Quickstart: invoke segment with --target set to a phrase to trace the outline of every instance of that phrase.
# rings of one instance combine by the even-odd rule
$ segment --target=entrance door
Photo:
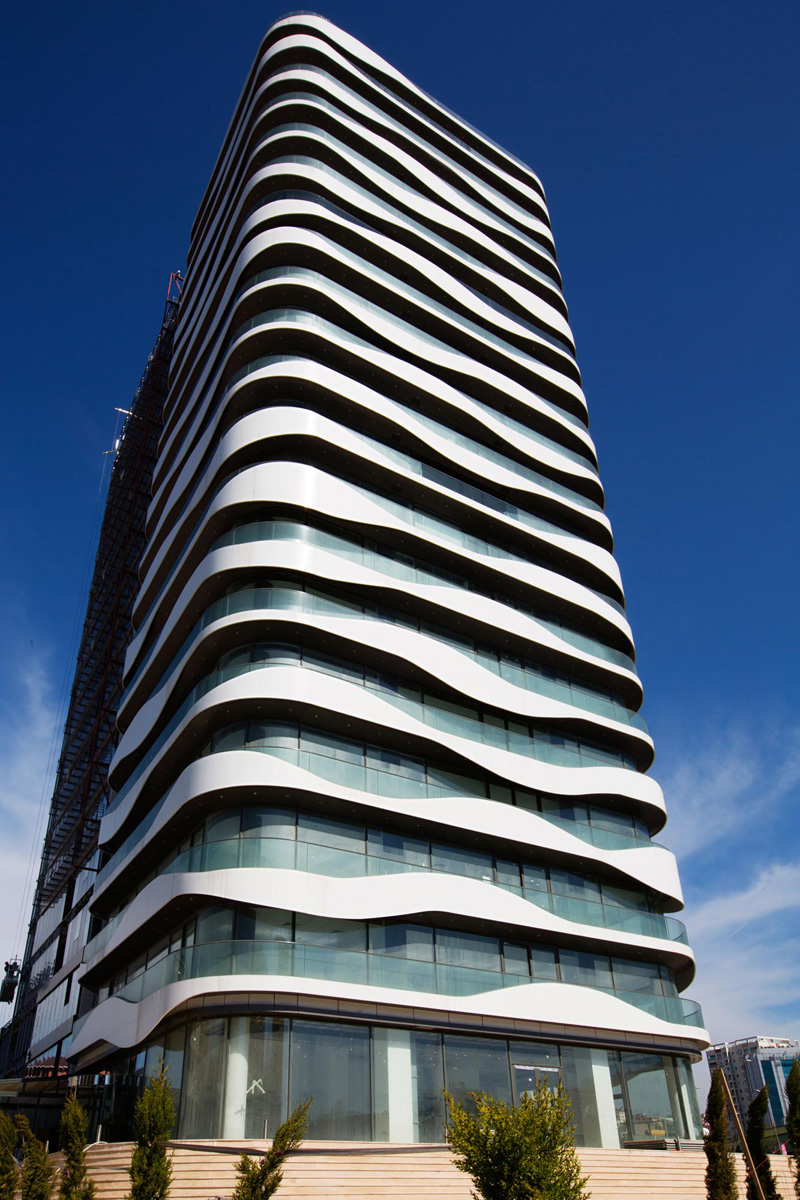
[[[543,1080],[551,1090],[555,1091],[560,1080],[559,1047],[541,1043],[516,1042],[510,1041],[513,1097],[515,1103],[519,1104],[525,1094],[534,1094],[538,1081]]]

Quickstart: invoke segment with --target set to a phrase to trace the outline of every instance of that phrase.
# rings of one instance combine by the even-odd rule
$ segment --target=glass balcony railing
[[[362,604],[288,587],[247,588],[223,597],[210,606],[193,628],[150,693],[155,694],[178,664],[199,631],[219,618],[236,613],[265,609],[393,624],[418,632],[451,648],[486,670],[519,688],[621,722],[648,734],[648,727],[644,717],[612,697],[593,690],[580,681],[543,673],[533,665],[521,667],[498,656],[493,657],[451,637],[444,631],[387,609],[371,609],[368,603]],[[129,691],[138,676],[138,670],[127,686]]]
[[[259,119],[263,118],[264,114],[294,101],[300,100],[326,110],[339,118],[348,119],[346,114],[331,98],[322,96],[317,92],[297,90],[281,92],[272,102],[261,109]],[[408,144],[412,138],[407,127],[388,117],[386,112],[359,96],[359,104],[365,109],[370,111],[381,126],[394,128]],[[447,154],[447,158],[452,168],[480,192],[484,192],[488,189],[485,181],[473,170],[465,168],[462,161]],[[501,203],[517,214],[520,220],[530,225],[532,217],[538,225],[541,219],[537,217],[528,209],[521,206],[509,196],[507,187],[500,194],[502,198]],[[474,147],[469,147],[449,130],[448,136],[453,142],[466,149],[473,162],[477,153]],[[330,86],[330,77],[318,67],[308,66],[304,70],[311,75],[317,75],[324,78],[326,86]],[[342,177],[342,181],[374,202],[376,198],[356,186],[350,178]],[[416,145],[429,152],[431,144],[415,135],[413,140]],[[535,204],[540,207],[543,215],[546,211],[544,198],[538,192],[535,196]],[[484,158],[483,162],[493,174],[499,169]],[[488,142],[497,149],[502,149],[484,135],[479,135],[483,141]],[[555,260],[551,252],[542,247],[550,260],[555,267]],[[542,276],[555,288],[556,284],[551,276]],[[442,155],[441,145],[436,145],[436,156]],[[501,150],[507,158],[514,158],[508,151]],[[521,186],[515,181],[511,185],[519,191]],[[471,128],[463,119],[457,118],[461,124]],[[531,191],[536,191],[528,185],[521,185]],[[517,158],[513,160],[518,164],[524,166]]]
[[[393,397],[389,402],[407,418],[420,424],[450,444],[476,454],[481,460],[494,463],[522,480],[527,481],[591,513],[602,513],[602,506],[590,498],[493,449],[406,405]],[[260,272],[247,281],[243,291],[261,284],[284,280],[321,280],[319,274],[309,269],[283,266]],[[456,490],[465,487],[461,482],[425,466],[410,456],[401,454],[382,443],[352,431],[358,437],[416,473],[425,475],[426,470],[442,476],[441,483]],[[195,483],[178,508],[171,512],[170,523],[174,527],[195,498],[199,483]],[[228,346],[247,330],[263,324],[266,317],[262,315],[253,318],[231,335]],[[475,498],[491,507],[497,504],[497,498],[488,493],[482,493],[488,498],[484,501],[476,494]],[[337,328],[337,332],[344,336],[346,332]],[[509,506],[503,509],[513,516]],[[331,285],[325,280],[326,290]]]
[[[409,190],[399,178],[345,144],[326,131],[324,137],[325,158],[332,148],[337,152],[342,162],[347,164],[355,163],[373,185],[369,194],[373,195],[381,187],[389,197],[394,197],[400,188],[409,204],[416,205],[419,199],[418,193]],[[555,266],[555,257],[550,248],[482,204],[474,196],[461,200],[470,216],[486,222],[490,230],[498,229],[509,235],[528,250],[547,259]],[[299,133],[307,134],[312,144],[320,140],[320,131],[313,126],[302,122],[289,122],[271,127],[261,146],[286,134]],[[328,166],[322,159],[297,154],[281,155],[271,148],[271,162],[290,161],[310,163],[352,188],[353,184],[349,177]]]
[[[264,838],[238,837],[196,845],[185,850],[157,871],[157,875],[201,872],[242,868],[272,868],[296,870],[343,878],[422,872],[472,878],[520,896],[538,908],[566,920],[628,934],[640,935],[688,944],[685,926],[680,920],[664,915],[540,890],[476,874],[468,855],[464,855],[464,870],[458,870],[458,850],[450,849],[447,869],[304,841],[273,836]],[[87,962],[107,944],[127,912],[127,907],[110,920],[87,946],[84,958]]]
[[[553,571],[553,567],[533,556],[522,556],[502,549],[484,539],[467,533],[458,526],[412,506],[395,501],[369,489],[348,482],[348,488],[415,531],[438,538],[460,551],[496,560],[502,572],[514,564],[543,566],[545,570]],[[221,482],[188,533],[183,538],[180,554],[183,558],[205,521],[207,513],[213,504],[219,491],[236,476],[253,469],[252,464],[240,468]],[[141,629],[152,616],[174,578],[174,570],[165,579],[137,622],[137,629]],[[578,582],[578,586],[608,605],[627,621],[624,604],[607,594],[584,583]],[[236,526],[229,533],[220,537],[213,542],[207,553],[236,541],[235,532],[243,526]],[[591,544],[573,534],[552,526],[557,533],[582,544]],[[528,522],[531,527],[543,530],[550,524],[532,516]],[[459,490],[476,492],[467,485],[461,485]],[[439,474],[428,469],[429,474]]]
[[[481,719],[477,708],[474,716],[449,711],[444,701],[437,703],[436,698],[415,699],[400,694],[400,688],[385,686],[356,674],[341,664],[341,674],[338,663],[317,661],[308,655],[292,654],[283,647],[276,647],[275,661],[260,661],[219,668],[198,682],[130,773],[123,786],[107,807],[110,813],[120,806],[162,750],[183,719],[200,698],[227,681],[255,671],[289,667],[317,671],[364,689],[413,719],[437,731],[558,766],[575,767],[616,767],[636,771],[636,763],[630,755],[610,747],[604,747],[561,730],[560,726],[545,731],[532,726],[529,732],[516,732]],[[525,724],[524,720],[518,717],[514,723]],[[417,687],[408,689],[423,694]]]
[[[318,750],[257,747],[243,745],[232,750],[250,749],[291,763],[324,781],[365,793],[389,798],[422,800],[432,798],[462,796],[466,794],[463,787],[440,785],[428,780],[419,780],[406,775],[344,761]],[[607,829],[598,824],[559,816],[550,812],[536,812],[537,816],[573,836],[602,850],[628,850],[642,847],[664,849],[660,844],[646,837]],[[97,891],[109,879],[155,824],[171,793],[170,788],[145,815],[98,873],[95,887]],[[476,793],[476,797],[486,799],[485,793]]]
[[[470,996],[521,985],[554,982],[478,968],[415,960],[361,951],[346,950],[287,942],[247,941],[222,941],[181,949],[168,954],[114,994],[115,999],[137,1003],[167,985],[190,979],[244,975],[289,977],[355,984],[449,996]],[[665,1022],[703,1027],[702,1011],[697,1003],[676,997],[592,987],[593,991],[611,996]],[[569,986],[588,987],[592,985],[577,983]]]
[[[256,540],[271,541],[297,540],[331,552],[344,559],[391,577],[417,584],[453,587],[463,587],[467,583],[447,573],[440,573],[411,565],[347,539],[314,528],[287,521],[263,521],[237,527],[218,540],[212,548]],[[635,662],[626,654],[544,612],[515,605],[506,600],[507,605],[533,619],[570,646],[636,674]],[[256,607],[277,607],[274,601],[267,600],[266,589],[257,589],[258,601],[251,604],[234,599],[239,593],[224,597],[211,606],[193,628],[172,661],[176,662],[199,630],[222,616]],[[147,663],[145,657],[126,681],[128,692],[141,675]],[[383,608],[379,620],[394,620],[401,624],[409,622],[399,614],[394,618]],[[170,671],[171,665],[163,673],[160,683]]]

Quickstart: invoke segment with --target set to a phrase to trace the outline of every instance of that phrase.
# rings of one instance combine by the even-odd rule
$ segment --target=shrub
[[[800,1199],[800,1058],[796,1058],[793,1063],[788,1076],[786,1086],[788,1105],[786,1124],[787,1134],[792,1143],[795,1171],[795,1194]]]
[[[19,1185],[19,1170],[13,1152],[17,1142],[17,1130],[11,1118],[4,1112],[0,1110],[0,1200],[13,1200]]]
[[[267,1200],[274,1195],[282,1181],[284,1160],[287,1153],[299,1147],[305,1136],[307,1117],[312,1098],[308,1098],[296,1107],[286,1120],[276,1130],[271,1146],[258,1161],[246,1154],[242,1154],[236,1168],[239,1178],[231,1200]]]
[[[55,1172],[43,1143],[33,1135],[27,1118],[18,1114],[16,1120],[23,1151],[23,1161],[20,1177],[20,1188],[21,1200],[49,1200],[53,1187]]]
[[[447,1139],[454,1150],[456,1166],[471,1176],[483,1200],[588,1200],[587,1177],[582,1176],[575,1148],[570,1103],[560,1084],[555,1093],[540,1079],[533,1094],[527,1093],[514,1108],[483,1093],[470,1093],[476,1109],[474,1114],[447,1094],[448,1118]]]
[[[74,1095],[70,1095],[65,1104],[61,1117],[59,1129],[61,1146],[64,1154],[64,1165],[59,1192],[59,1200],[95,1200],[95,1185],[87,1174],[85,1160],[86,1137],[88,1124],[87,1113]]]
[[[168,1079],[168,1069],[161,1057],[152,1073],[144,1092],[137,1102],[134,1114],[134,1131],[136,1142],[129,1170],[131,1185],[129,1200],[167,1200],[172,1176],[172,1165],[164,1143],[170,1138],[175,1119],[175,1107]]]
[[[707,1160],[705,1179],[707,1200],[738,1200],[734,1155],[729,1146],[726,1107],[726,1099],[721,1072],[718,1068],[713,1073],[707,1101],[706,1116],[709,1132],[704,1138],[704,1150]]]
[[[764,1143],[764,1122],[769,1103],[768,1090],[766,1085],[749,1105],[745,1137],[766,1200],[780,1200]],[[747,1183],[747,1200],[760,1200],[757,1186],[753,1177],[749,1175]]]

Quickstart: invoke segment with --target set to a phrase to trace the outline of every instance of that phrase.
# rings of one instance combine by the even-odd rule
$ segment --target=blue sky
[[[672,819],[660,839],[680,855],[690,935],[701,967],[690,995],[703,1001],[714,1039],[762,1033],[800,1037],[800,833],[800,718],[797,644],[798,248],[799,7],[791,1],[567,0],[548,6],[519,2],[333,0],[320,11],[372,46],[419,84],[533,166],[545,184],[636,641],[657,757],[654,773],[664,787]],[[0,953],[12,951],[53,739],[69,678],[97,527],[100,476],[116,431],[115,406],[126,407],[157,331],[169,272],[184,266],[190,225],[260,36],[283,9],[268,3],[43,3],[13,7],[6,19],[2,202],[3,338],[0,563]]]

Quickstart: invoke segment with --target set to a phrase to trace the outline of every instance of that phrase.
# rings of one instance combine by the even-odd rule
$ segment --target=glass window
[[[574,821],[582,823],[588,823],[588,810],[586,805],[579,802],[562,800],[556,797],[542,796],[541,800],[542,812],[560,817],[561,819]]]
[[[518,1042],[514,1040],[509,1042],[512,1082],[515,1103],[519,1103],[525,1094],[533,1094],[539,1081],[543,1079],[553,1091],[557,1088],[560,1078],[559,1046],[536,1042]]]
[[[45,940],[53,934],[63,916],[65,907],[66,893],[62,892],[48,907],[40,916],[37,921],[33,950],[38,950]]]
[[[367,746],[367,765],[372,769],[384,771],[420,781],[425,781],[425,765],[423,760],[413,758],[388,749],[374,746]]]
[[[642,891],[603,882],[602,887],[603,900],[606,904],[625,908],[646,911],[650,910],[650,904],[646,895]]]
[[[574,898],[598,902],[600,901],[600,886],[598,882],[575,873],[551,868],[550,873],[551,890],[557,894]]]
[[[612,976],[610,959],[603,955],[597,955],[586,952],[566,950],[560,950],[561,978],[566,982],[613,989],[614,985]]]
[[[243,809],[242,820],[242,836],[246,838],[261,838],[272,837],[292,840],[295,836],[296,814],[290,810],[253,807]]]
[[[130,982],[136,979],[145,970],[146,955],[142,954],[131,961],[128,966],[127,971],[127,981]]]
[[[541,892],[548,892],[547,871],[545,867],[534,865],[526,862],[523,866],[523,885],[525,889]]]
[[[298,749],[298,726],[292,723],[282,724],[253,721],[248,725],[247,736],[247,744],[250,749]]]
[[[503,967],[504,973],[528,977],[530,972],[527,946],[508,942],[503,942]]]
[[[608,1056],[610,1079],[620,1148],[626,1141],[633,1140],[629,1130],[622,1077],[622,1070],[619,1051],[607,1051]]]
[[[401,1142],[442,1141],[444,1125],[443,1094],[444,1086],[441,1035],[410,1030],[374,1027],[372,1031],[372,1097],[374,1120],[373,1138],[377,1141]]]
[[[664,1067],[665,1062],[661,1056],[622,1052],[621,1057],[622,1067],[629,1103],[633,1140],[659,1139],[682,1136],[682,1122],[675,1119]]]
[[[469,1093],[482,1091],[508,1104],[512,1100],[508,1047],[505,1040],[477,1037],[444,1035],[446,1088],[456,1101],[472,1106]]]
[[[147,966],[148,968],[154,965],[162,959],[166,957],[169,947],[167,938],[163,938],[148,951],[147,958]]]
[[[365,922],[332,919],[297,913],[296,919],[296,941],[299,943],[350,950],[366,951],[366,936],[367,926]]]
[[[157,1067],[158,1061],[163,1055],[163,1045],[161,1040],[149,1043],[145,1053],[145,1060],[143,1070],[144,1078],[148,1079]]]
[[[494,878],[493,861],[492,856],[460,847],[450,847],[433,843],[432,848],[432,859],[433,869],[472,877],[493,882]]]
[[[670,968],[662,964],[659,969],[660,973],[663,994],[667,996],[674,997],[678,997],[678,991],[674,975]]]
[[[502,803],[513,804],[513,794],[512,789],[506,786],[494,783],[489,783],[489,795],[492,800]],[[536,801],[534,796],[532,811],[537,811]],[[526,804],[520,801],[519,806],[525,808]],[[485,794],[485,789],[481,788],[480,794]]]
[[[698,1099],[691,1066],[688,1060],[679,1057],[672,1060],[672,1064],[675,1071],[676,1081],[682,1103],[682,1109],[686,1126],[686,1136],[693,1139],[700,1139],[702,1135],[702,1127]],[[666,1058],[665,1063],[671,1061]]]
[[[616,813],[606,809],[591,807],[591,824],[596,827],[611,832],[619,833],[624,836],[631,836],[633,830],[631,817],[624,813]]]
[[[256,1139],[270,1137],[286,1115],[285,1103],[288,1085],[288,1060],[289,1022],[282,1019],[270,1019],[267,1015],[260,1014],[249,1018],[248,1029],[248,1078],[244,1101],[245,1109],[244,1138]]]
[[[210,843],[239,837],[241,822],[241,811],[237,809],[230,812],[222,812],[214,814],[207,819],[205,827],[205,840]]]
[[[539,810],[539,797],[538,793],[517,788],[515,791],[515,797],[516,805],[526,811],[537,813]]]
[[[431,784],[449,789],[457,793],[463,793],[467,795],[485,794],[485,790],[478,780],[474,777],[451,771],[438,768],[428,768],[428,779]]]
[[[196,920],[196,944],[204,944],[221,941],[230,941],[234,935],[234,922],[235,912],[232,907],[216,906],[199,911]]]
[[[238,648],[223,655],[219,662],[219,666],[221,670],[231,667],[235,667],[245,665],[249,665],[253,656],[253,650],[258,649],[249,646]]]
[[[292,645],[282,645],[278,644],[255,648],[258,654],[256,661],[263,661],[268,660],[274,665],[288,665],[293,666],[299,663],[303,656],[301,647]]]
[[[416,1140],[423,1142],[441,1142],[444,1138],[444,1071],[441,1033],[413,1032],[412,1037],[412,1064],[416,1080]]]
[[[214,752],[221,752],[238,749],[245,745],[247,741],[247,727],[243,725],[238,725],[222,731],[214,735],[212,746]]]
[[[436,930],[437,962],[460,966],[496,971],[501,971],[499,939],[484,936],[453,931]]]
[[[372,1135],[371,1118],[369,1028],[298,1020],[292,1020],[290,1110],[310,1096],[314,1097],[309,1113],[307,1135],[309,1139],[369,1141]]]
[[[499,885],[510,886],[519,888],[521,883],[520,871],[520,867],[517,862],[498,859],[495,862],[496,881]]]
[[[186,1034],[186,1029],[183,1025],[167,1033],[165,1040],[164,1058],[169,1074],[169,1081],[175,1105],[176,1114],[180,1112],[180,1104],[183,1076]]]
[[[186,1043],[187,1063],[181,1117],[181,1137],[193,1139],[219,1138],[221,1131],[222,1107],[225,1068],[227,1056],[227,1019],[220,1018],[193,1022],[189,1027]]]
[[[399,923],[387,923],[371,922],[369,928],[369,945],[372,952],[423,961],[433,961],[433,929],[428,926]]]
[[[612,962],[614,979],[614,987],[619,990],[634,992],[643,992],[656,995],[662,994],[661,978],[658,965],[613,958]]]
[[[603,1125],[609,1126],[615,1118],[613,1112],[613,1101],[608,1081],[607,1053],[602,1050],[593,1050],[586,1047],[561,1046],[561,1060],[563,1084],[571,1103],[571,1109],[574,1125],[576,1146],[599,1146],[604,1144]]]
[[[364,756],[362,743],[304,728],[302,732],[302,748],[311,752],[315,752],[338,760],[362,765]]]
[[[345,821],[334,820],[318,816],[314,816],[300,813],[298,817],[298,839],[324,846],[354,851],[363,854],[365,850],[365,829],[362,825]]]
[[[368,835],[368,853],[375,856],[392,859],[427,868],[430,864],[429,844],[427,840],[370,828]]]
[[[288,941],[292,940],[292,914],[286,911],[242,904],[238,906],[236,921],[236,939],[248,941]]]
[[[530,954],[533,978],[545,980],[556,980],[558,976],[557,958],[555,950],[544,947],[531,946]]]

